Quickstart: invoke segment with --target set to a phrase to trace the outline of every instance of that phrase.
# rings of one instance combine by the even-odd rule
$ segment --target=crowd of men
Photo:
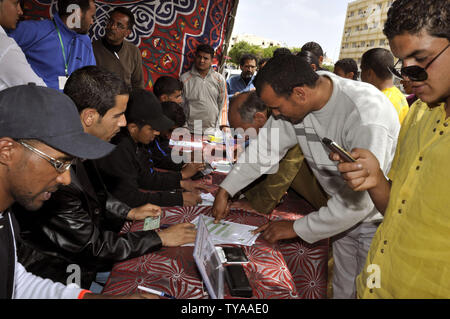
[[[324,52],[318,43],[308,41],[296,55],[285,48],[276,49],[272,58],[263,61],[251,54],[244,54],[239,61],[241,73],[227,80],[211,67],[215,51],[208,43],[197,46],[192,68],[178,77],[159,77],[151,90],[145,90],[141,54],[137,47],[125,40],[131,33],[135,22],[134,14],[128,8],[118,7],[110,11],[104,37],[92,43],[88,35],[95,13],[94,0],[57,0],[57,12],[51,19],[18,21],[23,14],[19,0],[0,0],[0,298],[114,298],[100,294],[114,263],[146,254],[164,247],[175,247],[195,241],[195,226],[184,222],[159,231],[151,230],[118,235],[125,222],[160,216],[162,206],[194,206],[201,202],[200,192],[208,192],[208,187],[192,181],[192,177],[206,168],[204,163],[179,163],[171,157],[170,138],[173,130],[184,127],[194,134],[238,129],[255,132],[217,192],[212,211],[216,222],[226,217],[233,204],[231,200],[242,194],[247,199],[239,204],[269,215],[291,188],[308,201],[316,211],[294,221],[272,221],[255,230],[271,243],[297,237],[311,244],[331,237],[333,257],[333,298],[450,298],[450,286],[446,276],[450,268],[450,247],[447,238],[450,229],[449,202],[450,176],[447,161],[450,156],[449,134],[450,4],[445,0],[395,0],[390,8],[384,30],[392,51],[377,47],[364,53],[359,70],[355,60],[345,59],[336,62],[333,74],[323,69]],[[349,151],[355,162],[347,162],[339,153],[331,152],[321,141],[329,138]],[[81,268],[81,279],[76,286],[68,281],[68,267],[74,263]],[[157,298],[151,294],[139,293],[116,298]],[[407,99],[394,84],[394,75],[402,80]],[[69,8],[75,4],[79,9],[73,14]],[[253,153],[259,161],[247,161]]]

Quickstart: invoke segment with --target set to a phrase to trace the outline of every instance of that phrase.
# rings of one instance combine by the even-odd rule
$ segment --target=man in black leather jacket
[[[45,204],[37,214],[26,212],[18,213],[17,218],[20,224],[23,243],[19,250],[19,259],[27,269],[43,277],[66,283],[71,273],[67,267],[72,264],[77,264],[81,269],[81,286],[88,289],[97,272],[110,270],[114,262],[136,257],[158,250],[163,246],[176,246],[195,241],[195,226],[188,223],[176,225],[159,232],[147,231],[126,234],[119,236],[118,231],[126,220],[143,219],[160,213],[160,209],[150,204],[134,209],[116,199],[108,193],[98,173],[94,162],[77,160],[71,173],[72,181],[70,185],[61,187]],[[128,100],[128,92],[122,81],[113,74],[94,66],[89,66],[75,71],[68,80],[64,91],[77,105],[84,131],[108,141],[126,124],[124,114]]]

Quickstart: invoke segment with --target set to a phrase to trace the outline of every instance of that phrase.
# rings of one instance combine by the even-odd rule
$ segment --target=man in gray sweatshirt
[[[221,185],[213,207],[213,213],[217,221],[227,215],[228,199],[263,173],[275,173],[279,161],[293,145],[299,144],[309,165],[320,184],[330,197],[326,206],[295,221],[281,221],[268,223],[258,229],[269,242],[298,237],[309,243],[333,237],[333,247],[334,267],[333,288],[334,298],[355,298],[355,279],[364,264],[372,238],[382,217],[374,206],[367,192],[355,192],[347,186],[337,170],[337,163],[329,159],[329,151],[322,141],[324,137],[329,138],[348,150],[359,147],[370,149],[377,157],[384,172],[388,172],[394,153],[400,126],[397,114],[387,98],[373,86],[360,82],[344,79],[326,71],[314,72],[310,66],[300,58],[287,55],[272,58],[258,74],[255,81],[257,93],[266,105],[272,109],[272,116],[260,132],[257,139],[251,142],[246,151]]]

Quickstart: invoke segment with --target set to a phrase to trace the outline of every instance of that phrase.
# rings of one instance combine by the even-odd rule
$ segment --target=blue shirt
[[[255,88],[253,84],[253,82],[255,75],[250,80],[247,85],[243,79],[242,79],[241,75],[235,75],[227,80],[227,88],[228,96],[230,97],[236,93],[239,92],[245,92]]]
[[[91,41],[87,34],[79,34],[74,31],[69,29],[62,21],[58,14],[56,13],[53,20],[31,20],[23,21],[18,24],[17,28],[8,35],[14,39],[23,51],[29,63],[36,74],[44,80],[48,87],[59,89],[59,76],[65,76],[65,65],[60,40],[55,26],[55,22],[60,32],[68,65],[68,74],[82,67],[90,65],[96,65],[96,61],[93,52]]]

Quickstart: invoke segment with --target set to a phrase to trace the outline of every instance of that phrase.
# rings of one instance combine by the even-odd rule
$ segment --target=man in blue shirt
[[[227,80],[227,89],[229,98],[231,98],[234,94],[242,92],[250,91],[255,89],[253,82],[254,77],[257,66],[257,59],[254,55],[250,54],[246,54],[241,57],[240,62],[240,67],[241,71],[242,71],[240,75],[236,75],[232,77]]]
[[[77,69],[89,65],[96,65],[91,42],[88,33],[90,27],[93,23],[93,17],[95,14],[95,5],[93,0],[58,0],[58,11],[51,20],[43,20],[37,21],[31,20],[20,22],[15,30],[8,34],[14,39],[24,52],[27,59],[35,73],[44,80],[48,87],[63,90],[65,82],[70,74]]]

